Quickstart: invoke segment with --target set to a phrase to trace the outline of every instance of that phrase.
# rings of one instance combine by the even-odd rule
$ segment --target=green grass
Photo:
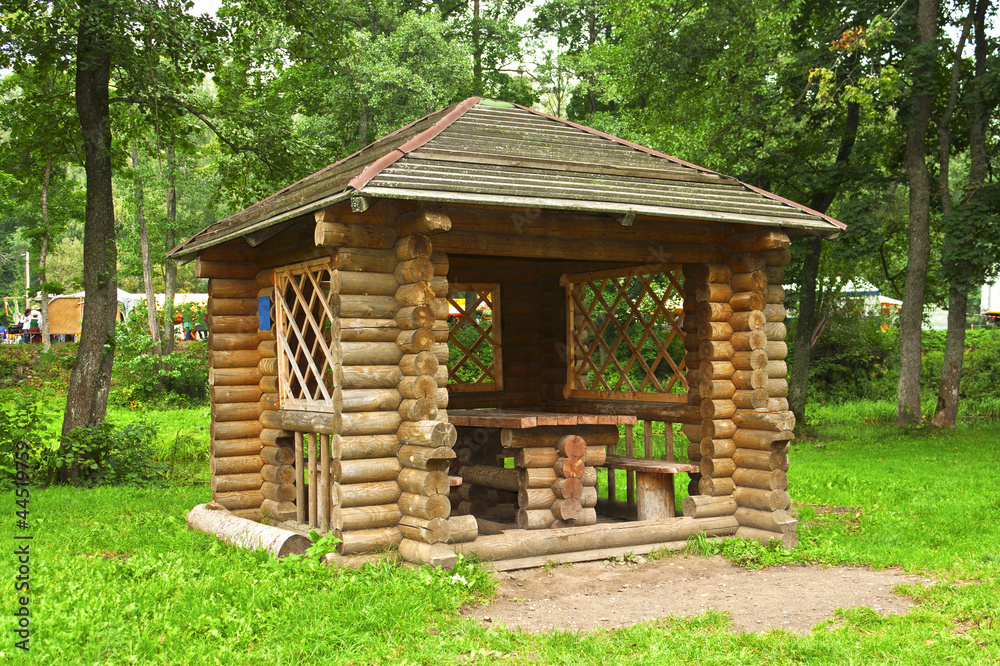
[[[856,400],[844,403],[823,403],[811,402],[807,405],[806,417],[805,427],[843,423],[848,424],[889,424],[895,422],[897,406],[895,400]],[[963,398],[959,404],[958,422],[969,423],[984,420],[994,420],[1000,418],[1000,396],[983,396],[975,398]],[[933,416],[936,405],[936,395],[926,391],[921,407],[925,420],[929,420]]]
[[[870,664],[998,663],[1000,603],[1000,487],[995,482],[1000,423],[966,425],[953,432],[900,431],[891,425],[841,422],[815,426],[813,438],[796,442],[791,451],[790,491],[802,518],[795,560],[892,566],[933,575],[939,584],[905,590],[920,603],[905,615],[882,617],[867,609],[845,610],[804,637],[778,630],[761,635],[731,633],[726,615],[713,611],[687,619],[669,618],[622,629],[579,634],[560,632],[532,635],[485,627],[459,617],[457,608],[485,589],[481,570],[465,565],[458,573],[380,566],[360,572],[335,572],[299,564],[277,564],[264,556],[234,549],[185,528],[184,512],[211,496],[206,485],[179,485],[163,488],[37,489],[32,494],[32,652],[27,656],[14,648],[10,630],[3,632],[0,662],[87,664],[164,663],[541,664]],[[197,425],[198,415],[146,412],[147,421],[166,432]],[[857,507],[841,515],[819,514],[814,505]],[[0,526],[0,538],[12,545],[14,526],[9,519]],[[748,558],[750,549],[733,544],[727,555]],[[5,615],[10,628],[15,594],[9,590]]]
[[[976,427],[966,426],[952,432],[918,431],[910,433],[886,426],[840,425],[829,429],[829,438],[796,441],[790,455],[790,492],[796,502],[859,507],[860,517],[853,522],[835,521],[822,528],[805,528],[799,534],[808,555],[827,562],[856,562],[881,566],[900,565],[910,570],[972,578],[992,574],[1000,561],[1000,487],[995,482],[997,445],[1000,440],[1000,424],[991,423]],[[804,522],[813,521],[815,512],[804,506],[800,512]]]

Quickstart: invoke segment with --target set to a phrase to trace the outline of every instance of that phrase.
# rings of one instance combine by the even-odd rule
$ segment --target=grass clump
[[[778,541],[774,540],[766,545],[755,539],[732,538],[722,539],[708,539],[704,533],[697,533],[688,539],[683,550],[685,554],[709,557],[719,555],[736,565],[749,569],[759,569],[764,567],[787,563],[796,559],[794,552],[783,549]]]

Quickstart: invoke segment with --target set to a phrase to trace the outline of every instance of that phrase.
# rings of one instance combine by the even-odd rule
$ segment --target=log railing
[[[329,533],[331,525],[331,510],[334,504],[332,499],[330,435],[324,434],[295,432],[295,448],[294,452],[296,521],[315,529],[321,533]]]

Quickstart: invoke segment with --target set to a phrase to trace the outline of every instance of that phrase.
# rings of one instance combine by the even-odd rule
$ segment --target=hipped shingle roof
[[[426,116],[382,138],[367,147],[198,232],[169,253],[173,258],[187,259],[204,249],[355,197],[408,199],[433,202],[507,206],[615,214],[636,214],[675,219],[774,226],[833,238],[846,226],[832,218],[729,177],[590,128],[517,105],[478,98],[472,98]]]

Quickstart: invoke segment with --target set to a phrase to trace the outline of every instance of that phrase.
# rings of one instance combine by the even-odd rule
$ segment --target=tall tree
[[[913,20],[916,37],[907,59],[907,70],[911,83],[909,96],[908,125],[904,153],[904,164],[909,190],[909,221],[907,263],[903,302],[900,314],[900,338],[901,360],[897,399],[897,424],[901,426],[917,424],[921,421],[920,386],[920,374],[922,357],[921,336],[925,290],[930,254],[930,181],[926,161],[926,139],[932,112],[932,99],[936,88],[934,78],[937,56],[935,45],[938,32],[938,0],[919,0]]]
[[[568,101],[567,116],[574,120],[581,120],[596,113],[614,108],[604,97],[604,91],[598,76],[604,69],[596,50],[611,37],[612,29],[610,8],[608,0],[548,0],[537,7],[529,25],[535,39],[541,42],[543,59],[536,64],[535,72],[544,93],[548,87],[553,95],[568,97],[572,86],[572,96]],[[555,49],[550,49],[549,44],[554,40]]]
[[[673,154],[723,172],[841,218],[850,230],[837,245],[857,255],[862,250],[849,238],[868,215],[857,206],[836,209],[837,202],[854,197],[863,185],[875,189],[886,186],[887,135],[894,134],[892,103],[897,78],[892,60],[891,25],[876,14],[882,7],[870,3],[690,2],[615,0],[611,9],[619,19],[612,39],[601,50],[606,60],[605,89],[617,104],[616,125],[605,126]],[[799,418],[803,417],[812,348],[823,329],[823,310],[832,306],[833,298],[822,299],[818,288],[823,242],[809,237],[792,244],[797,263],[786,274],[798,287],[790,300],[798,310],[793,350],[789,403]]]
[[[208,17],[193,18],[185,13],[185,3],[179,0],[149,4],[134,0],[82,0],[78,2],[31,0],[0,0],[7,28],[0,36],[4,65],[17,68],[33,61],[58,64],[75,73],[75,102],[83,139],[87,183],[84,234],[84,285],[86,293],[80,345],[70,378],[62,431],[65,436],[77,428],[98,425],[105,417],[113,360],[113,334],[117,310],[116,267],[117,251],[114,221],[112,182],[112,161],[111,82],[114,69],[116,92],[144,101],[155,96],[158,82],[150,79],[150,62],[142,57],[140,46],[157,45],[174,66],[172,73],[178,77],[198,77],[210,66],[216,27]],[[66,467],[63,480],[74,480],[79,474],[78,468]]]
[[[220,13],[231,34],[231,53],[214,78],[218,93],[217,115],[221,131],[238,138],[239,150],[222,145],[217,163],[226,191],[235,206],[247,205],[299,178],[361,148],[379,136],[469,94],[472,88],[472,63],[466,35],[460,33],[465,7],[448,6],[451,18],[447,18],[433,5],[412,7],[354,0],[335,4],[319,2],[300,5],[244,0],[229,0]]]
[[[64,181],[65,163],[79,160],[78,132],[70,100],[71,79],[57,66],[35,63],[5,77],[0,87],[6,102],[0,112],[0,130],[7,136],[2,146],[7,168],[21,176],[27,187],[23,192],[22,210],[39,210],[38,215],[24,215],[21,233],[31,240],[33,255],[36,261],[40,297],[42,342],[44,351],[50,348],[48,301],[51,293],[61,293],[61,287],[47,281],[47,263],[49,255],[67,221],[63,214],[53,219],[50,215],[50,198],[54,181]]]
[[[140,248],[142,265],[141,270],[143,286],[146,297],[147,320],[153,345],[154,353],[160,354],[160,334],[156,303],[156,294],[153,282],[153,270],[148,229],[147,230],[146,216],[144,182],[139,160],[139,152],[137,144],[133,142],[131,148],[131,164],[134,171],[134,185],[135,217],[139,232]]]
[[[991,116],[1000,99],[1000,89],[990,73],[989,60],[997,61],[995,43],[991,46],[987,30],[987,16],[992,4],[987,0],[972,0],[955,56],[948,104],[939,127],[940,159],[939,190],[945,235],[945,245],[942,258],[943,271],[949,280],[948,304],[949,308],[948,324],[936,410],[931,423],[936,427],[954,428],[956,424],[965,344],[966,315],[969,291],[983,284],[993,272],[1000,257],[1000,206],[996,184],[986,184],[989,161],[987,138]],[[973,69],[966,102],[963,106],[967,112],[969,133],[969,165],[968,182],[958,207],[952,210],[952,192],[949,184],[951,140],[950,122],[958,94],[962,47],[970,26],[973,33]]]

